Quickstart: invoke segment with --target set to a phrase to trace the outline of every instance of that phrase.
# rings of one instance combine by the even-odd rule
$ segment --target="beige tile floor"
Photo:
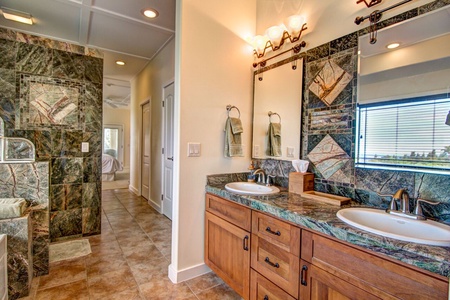
[[[136,196],[126,189],[117,189],[102,191],[102,234],[89,238],[92,254],[81,258],[53,263],[50,263],[50,274],[33,279],[31,294],[21,300],[54,299],[60,300],[67,299],[119,299],[123,300],[144,299],[242,299],[212,272],[176,285],[169,280],[167,273],[170,262],[171,242],[171,221],[164,216],[158,213],[141,197]]]

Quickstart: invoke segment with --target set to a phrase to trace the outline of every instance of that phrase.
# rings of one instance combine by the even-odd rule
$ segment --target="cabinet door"
[[[250,262],[250,233],[208,212],[206,212],[205,227],[205,263],[234,290],[245,299],[249,299]]]
[[[300,262],[302,271],[300,278],[300,290],[299,299],[304,300],[357,300],[362,299],[367,300],[378,299],[382,299],[371,294],[321,269],[304,261]]]

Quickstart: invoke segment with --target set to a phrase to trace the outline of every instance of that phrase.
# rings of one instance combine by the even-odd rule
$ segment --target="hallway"
[[[171,221],[151,208],[144,199],[135,195],[126,189],[102,191],[102,235],[89,237],[92,253],[81,258],[53,263],[49,266],[51,274],[33,279],[32,289],[29,297],[21,298],[22,300],[47,299],[91,299],[202,299],[242,299],[219,278],[212,273],[175,285],[167,277],[168,267],[170,263],[171,243]]]

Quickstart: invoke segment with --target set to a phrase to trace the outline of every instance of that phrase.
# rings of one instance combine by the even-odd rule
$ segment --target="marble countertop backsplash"
[[[428,271],[450,278],[450,247],[431,246],[401,241],[370,233],[351,226],[337,218],[336,213],[342,208],[361,205],[356,202],[341,207],[302,198],[300,195],[289,193],[286,188],[282,188],[280,193],[273,195],[256,196],[250,195],[239,195],[225,190],[225,184],[229,182],[246,181],[246,172],[237,174],[229,174],[211,175],[207,177],[206,192],[247,206],[254,210],[261,211],[310,229],[381,254]]]

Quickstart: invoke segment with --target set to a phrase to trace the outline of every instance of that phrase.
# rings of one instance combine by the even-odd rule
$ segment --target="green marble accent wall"
[[[97,50],[14,31],[0,27],[0,115],[5,123],[5,135],[9,137],[25,137],[36,145],[36,161],[47,161],[50,165],[50,240],[54,241],[98,234],[101,230],[101,156],[102,134],[102,96],[103,62],[102,54]],[[90,153],[81,153],[81,142],[90,142]]]

